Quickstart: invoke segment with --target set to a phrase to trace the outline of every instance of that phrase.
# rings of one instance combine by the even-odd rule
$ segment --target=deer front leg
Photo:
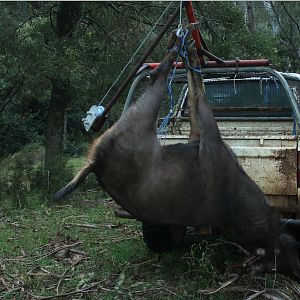
[[[174,32],[170,37],[167,47],[168,51],[160,65],[155,69],[153,71],[150,75],[151,82],[150,85],[137,102],[124,116],[124,118],[129,119],[129,118],[135,121],[134,117],[138,120],[142,120],[141,126],[149,129],[154,132],[156,132],[156,121],[160,106],[163,99],[167,81],[167,77],[172,66],[177,57],[181,44],[180,40],[177,38]]]

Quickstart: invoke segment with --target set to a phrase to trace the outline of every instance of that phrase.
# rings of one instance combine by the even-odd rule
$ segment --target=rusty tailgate
[[[246,172],[258,185],[266,195],[275,196],[297,196],[297,135],[292,135],[293,121],[287,121],[273,122],[250,121],[218,121],[220,131],[224,141],[228,144],[236,155],[240,163]],[[187,142],[189,129],[190,131],[189,122],[183,122],[180,127],[180,134],[168,134],[162,137],[161,144],[172,144],[180,142]]]
[[[274,146],[264,146],[264,145],[249,147],[239,147],[233,146],[232,149],[237,156],[240,163],[248,175],[255,181],[265,194],[272,195],[297,195],[297,146],[296,141],[290,140],[290,146],[283,145],[285,146],[278,145],[281,141],[277,144],[277,146],[273,139]],[[264,143],[265,140],[259,140],[258,143]],[[230,140],[225,140],[230,147]],[[287,140],[283,141],[287,143]]]

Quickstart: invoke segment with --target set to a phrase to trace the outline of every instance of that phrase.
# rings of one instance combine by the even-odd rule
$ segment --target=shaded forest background
[[[151,2],[0,2],[0,21],[1,27],[0,46],[0,159],[4,160],[22,149],[27,148],[36,155],[32,160],[21,155],[14,165],[18,170],[19,185],[32,162],[38,156],[43,163],[35,173],[35,186],[46,186],[51,190],[60,185],[58,177],[65,180],[64,156],[82,154],[93,137],[85,132],[81,120],[91,105],[99,103],[113,82],[169,3],[169,2]],[[194,8],[200,24],[201,31],[211,52],[224,59],[248,59],[269,58],[278,71],[300,72],[300,2],[244,1],[232,2],[194,2]],[[179,2],[173,2],[171,8],[150,36],[149,40],[140,52],[142,54],[174,11]],[[123,97],[110,114],[109,124],[117,120],[121,112],[125,97]],[[163,56],[165,44],[163,40],[150,57],[148,61],[159,61]],[[11,183],[1,182],[2,189],[9,188]],[[129,66],[128,73],[130,68],[139,57],[138,55]],[[107,103],[114,89],[103,103]]]

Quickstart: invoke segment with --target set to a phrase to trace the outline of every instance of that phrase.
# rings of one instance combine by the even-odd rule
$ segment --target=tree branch
[[[20,91],[24,84],[25,80],[24,78],[21,78],[11,84],[10,87],[8,87],[6,92],[2,95],[1,96],[2,100],[1,102],[0,113],[2,113],[8,105],[13,99]]]
[[[49,10],[49,17],[51,26],[55,34],[57,34],[53,21],[52,16],[52,10],[59,5],[56,4],[52,6],[51,6]]]
[[[111,34],[107,32],[102,25],[99,24],[96,20],[91,17],[86,16],[80,21],[84,23],[84,20],[86,20],[90,23],[88,24],[94,24],[99,28],[102,30],[105,35],[106,36],[112,41],[115,43],[118,42],[109,35]]]
[[[148,20],[143,19],[139,19],[134,16],[130,14],[128,14],[127,17],[128,18],[134,21],[141,23],[141,22],[146,25],[153,26],[154,24]],[[116,12],[119,14],[120,14],[124,15],[124,11],[119,9],[114,3],[106,1],[105,4],[110,7]],[[164,26],[164,24],[158,24],[155,26]],[[128,6],[127,7],[128,9]]]
[[[39,17],[43,15],[45,15],[48,13],[44,12],[46,13],[41,13],[37,15],[34,15],[28,18],[18,26],[15,28],[15,32],[16,32],[28,22],[35,18]]]
[[[291,38],[288,33],[286,33],[285,29],[280,21],[280,19],[276,10],[272,1],[270,1],[270,4],[275,17],[277,23],[280,29],[280,35],[287,40],[290,44],[291,47],[293,43],[293,41],[291,39]]]
[[[284,2],[281,2],[282,7],[283,5],[284,10],[290,19],[296,26],[299,34],[300,34],[300,29],[299,22],[297,22],[294,18],[289,12],[286,7]]]

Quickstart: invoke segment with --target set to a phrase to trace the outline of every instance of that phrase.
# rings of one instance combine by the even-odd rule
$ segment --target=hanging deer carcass
[[[130,107],[120,119],[94,142],[89,152],[87,164],[70,183],[55,194],[55,198],[59,199],[70,193],[81,184],[89,173],[94,172],[102,188],[119,204],[134,217],[149,224],[166,225],[178,229],[187,226],[225,226],[231,234],[232,238],[254,252],[262,248],[264,267],[269,272],[275,267],[280,271],[300,280],[300,268],[297,243],[294,237],[287,233],[281,233],[280,219],[270,208],[263,193],[242,169],[235,156],[221,138],[218,127],[204,93],[200,74],[195,71],[200,66],[193,44],[188,47],[189,64],[192,68],[187,67],[189,91],[190,120],[191,126],[189,143],[161,146],[158,141],[156,131],[157,118],[161,102],[163,98],[167,76],[176,57],[180,42],[173,34],[168,46],[169,51],[160,65],[151,73],[151,84],[138,101]]]

